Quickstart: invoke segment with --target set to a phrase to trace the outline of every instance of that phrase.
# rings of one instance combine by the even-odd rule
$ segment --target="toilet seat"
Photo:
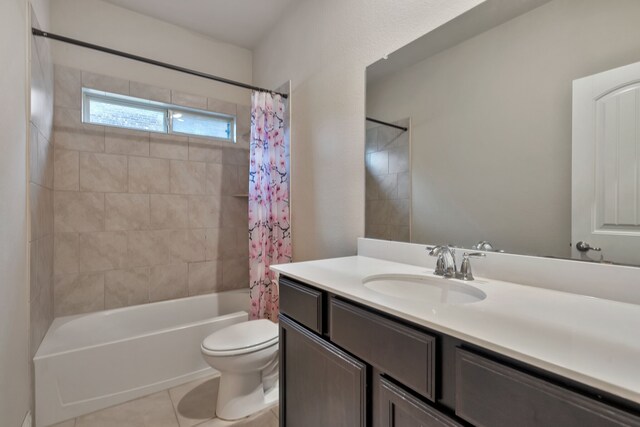
[[[204,353],[211,356],[231,356],[255,352],[274,345],[278,344],[278,325],[266,319],[262,319],[235,324],[213,333],[203,340],[201,348]]]

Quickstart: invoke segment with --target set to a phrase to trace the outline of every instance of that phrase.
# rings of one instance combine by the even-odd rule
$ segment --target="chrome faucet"
[[[455,249],[448,245],[439,245],[441,246],[427,247],[428,253],[431,256],[437,257],[436,267],[434,274],[447,278],[451,278],[456,276],[457,271],[455,257]]]
[[[472,273],[471,265],[470,261],[470,257],[486,257],[485,253],[479,252],[469,253],[465,252],[463,256],[463,260],[460,267],[460,271],[456,274],[456,278],[466,281],[471,281],[475,279]]]
[[[455,249],[447,244],[433,247],[430,246],[426,248],[429,252],[427,253],[431,256],[437,257],[436,266],[434,273],[436,275],[442,276],[445,278],[457,278],[461,280],[468,281],[474,280],[471,268],[470,257],[483,257],[487,256],[483,252],[464,253],[463,261],[459,272],[456,270]]]

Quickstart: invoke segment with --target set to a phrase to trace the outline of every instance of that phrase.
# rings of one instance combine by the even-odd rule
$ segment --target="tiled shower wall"
[[[410,241],[411,179],[410,164],[410,131],[404,131],[387,126],[377,125],[367,127],[365,149],[366,163],[366,191],[365,236],[371,238],[408,242]],[[403,127],[410,128],[410,119],[405,119],[393,123]]]
[[[239,288],[248,288],[248,258],[247,205],[250,116],[250,107],[68,68],[55,66],[54,159],[54,315],[60,316],[113,308]],[[134,131],[81,123],[81,97],[82,87],[127,95],[237,116],[237,144],[209,139]]]
[[[54,244],[53,225],[53,159],[54,151],[52,143],[53,97],[53,67],[51,58],[49,41],[32,36],[30,64],[31,74],[31,106],[29,144],[29,193],[30,227],[29,249],[30,253],[30,358],[34,356],[45,334],[53,319],[53,248]],[[32,11],[31,17],[33,26],[39,27],[37,19]]]

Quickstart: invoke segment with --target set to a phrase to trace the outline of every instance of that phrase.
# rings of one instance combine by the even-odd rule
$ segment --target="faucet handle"
[[[460,272],[456,274],[456,278],[466,281],[470,281],[474,280],[472,272],[470,258],[472,257],[477,258],[486,257],[486,254],[481,252],[475,252],[469,253],[465,252],[463,255],[463,259],[462,263],[460,267]]]

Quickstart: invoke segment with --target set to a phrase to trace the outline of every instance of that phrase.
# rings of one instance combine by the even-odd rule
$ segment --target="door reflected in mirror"
[[[487,242],[486,249],[513,253],[640,265],[640,64],[640,2],[633,0],[489,0],[368,67],[366,117],[376,121],[366,120],[366,237],[434,244],[449,244],[467,248]]]

